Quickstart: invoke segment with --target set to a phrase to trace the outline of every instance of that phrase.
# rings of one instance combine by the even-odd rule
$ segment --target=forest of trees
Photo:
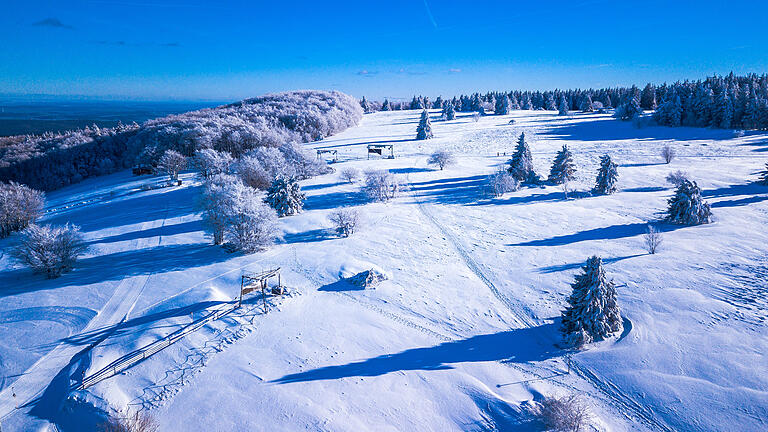
[[[186,156],[193,156],[197,150],[211,149],[227,153],[237,158],[258,148],[271,148],[290,152],[292,147],[286,144],[318,140],[357,124],[363,113],[361,106],[353,97],[334,91],[295,91],[268,95],[228,105],[150,120],[142,124],[121,125],[106,130],[95,127],[61,133],[0,137],[0,181],[13,181],[25,184],[35,189],[49,191],[95,176],[107,174],[139,164],[156,165],[168,149]]]
[[[454,97],[450,100],[439,97],[434,101],[425,96],[414,96],[410,102],[393,102],[386,99],[383,104],[371,101],[365,101],[368,111],[408,109],[444,109],[448,104],[457,112],[501,111],[502,115],[509,110],[547,110],[564,112],[565,106],[571,111],[589,112],[617,108],[619,118],[628,120],[645,111],[654,111],[653,118],[659,125],[768,130],[768,75],[756,75],[736,76],[732,73],[726,76],[713,76],[699,81],[680,81],[670,84],[654,85],[649,83],[642,89],[635,86],[597,89],[579,89],[544,91],[519,91],[476,93]]]

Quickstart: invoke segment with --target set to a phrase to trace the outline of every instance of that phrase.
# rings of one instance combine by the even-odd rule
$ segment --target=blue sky
[[[303,88],[338,89],[357,96],[407,98],[415,93],[451,95],[481,90],[593,87],[669,81],[727,73],[768,72],[768,5],[757,1],[556,1],[443,1],[431,0],[347,1],[103,0],[37,1],[4,1],[0,30],[0,93],[69,95],[158,100],[234,100],[269,92]]]

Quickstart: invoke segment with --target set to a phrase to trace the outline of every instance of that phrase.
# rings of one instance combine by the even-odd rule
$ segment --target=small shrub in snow
[[[360,170],[352,167],[342,169],[340,173],[340,177],[347,182],[352,183],[360,178],[361,174]]]
[[[691,180],[689,174],[681,170],[669,173],[665,180],[676,187],[679,187],[683,182]]]
[[[395,197],[400,188],[400,186],[393,174],[388,171],[380,170],[373,170],[371,171],[366,171],[363,189],[364,193],[371,199],[375,201],[385,202]]]
[[[433,138],[433,134],[429,114],[426,109],[422,111],[421,116],[419,123],[417,127],[417,131],[416,140],[424,140]]]
[[[567,343],[577,348],[592,342],[601,340],[612,333],[622,331],[622,323],[619,306],[617,302],[615,286],[612,280],[608,280],[601,259],[595,255],[587,260],[586,265],[582,267],[583,273],[575,276],[575,282],[571,284],[572,293],[568,299],[568,306],[562,314],[561,329]]]
[[[662,157],[666,164],[669,164],[675,158],[676,154],[675,150],[669,145],[666,145],[662,148],[661,153]]]
[[[651,225],[648,225],[646,234],[644,236],[644,240],[646,248],[649,254],[655,254],[663,241],[661,232]]]
[[[616,184],[618,180],[618,176],[617,165],[611,160],[610,156],[606,154],[607,155],[602,156],[600,162],[600,166],[593,191],[598,194],[613,194],[616,190]]]
[[[350,277],[345,280],[352,285],[360,287],[364,289],[372,288],[382,281],[387,280],[387,276],[380,272],[374,269],[370,269],[359,273]]]
[[[233,162],[233,158],[229,153],[217,151],[209,148],[196,151],[194,158],[194,164],[203,179],[208,179],[216,175],[228,173]]]
[[[144,412],[140,413],[138,412],[133,415],[124,418],[122,417],[112,417],[100,427],[100,432],[156,432],[159,430],[159,426],[152,416]]]
[[[36,272],[44,274],[50,279],[58,277],[63,273],[72,269],[80,255],[86,251],[87,247],[77,226],[70,225],[60,226],[43,226],[32,224],[21,233],[20,241],[13,251],[15,257]]]
[[[537,414],[547,431],[568,432],[578,432],[584,430],[589,423],[591,417],[588,408],[582,399],[577,395],[569,395],[560,397],[548,397],[542,401]]]
[[[173,150],[167,150],[161,157],[158,162],[158,168],[163,172],[169,175],[171,181],[175,181],[178,180],[178,173],[186,167],[187,163],[186,157],[180,153]]]
[[[696,182],[685,180],[677,188],[674,196],[668,200],[668,207],[666,220],[673,223],[688,225],[695,225],[710,223],[712,216],[709,204],[704,201],[701,195],[701,191]]]
[[[329,215],[329,219],[333,224],[338,234],[342,237],[349,237],[355,230],[359,222],[359,214],[357,210],[351,209],[339,209],[334,211]]]
[[[572,154],[566,145],[563,145],[562,149],[558,152],[551,168],[548,180],[555,184],[563,184],[574,179],[576,170]]]
[[[277,213],[279,217],[294,215],[302,211],[304,201],[306,198],[305,194],[302,192],[298,183],[295,179],[278,178],[272,184],[268,190],[265,200]]]
[[[519,182],[504,168],[489,176],[488,180],[491,193],[495,196],[499,197],[506,193],[515,191],[519,189]]]
[[[760,183],[764,185],[768,185],[768,163],[766,163],[766,169],[764,170],[760,173],[759,182]]]
[[[508,171],[516,180],[522,183],[531,182],[535,182],[537,179],[535,172],[533,170],[532,156],[528,145],[525,138],[525,133],[523,132],[518,139],[518,143],[513,154]]]
[[[446,166],[455,165],[456,161],[452,153],[446,150],[438,150],[432,154],[428,160],[428,164],[433,165],[437,165],[442,171]]]
[[[12,233],[23,229],[36,221],[42,214],[44,203],[44,194],[19,183],[11,182],[7,183],[0,183],[0,238],[4,238],[8,236]]]

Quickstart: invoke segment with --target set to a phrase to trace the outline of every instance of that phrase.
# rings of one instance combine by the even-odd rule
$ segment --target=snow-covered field
[[[3,431],[42,430],[52,421],[62,430],[87,430],[95,409],[149,410],[164,431],[299,430],[539,430],[529,413],[531,405],[545,396],[578,393],[587,397],[596,430],[756,431],[768,429],[768,188],[752,183],[768,158],[767,134],[689,128],[637,127],[596,113],[559,117],[555,113],[516,111],[509,115],[433,122],[434,140],[414,141],[418,111],[367,114],[359,126],[310,146],[339,150],[336,172],[301,183],[308,196],[303,214],[280,219],[284,239],[267,251],[250,255],[231,254],[210,244],[194,207],[199,187],[192,172],[182,176],[185,186],[143,191],[140,185],[156,181],[123,173],[95,179],[49,194],[46,222],[79,224],[93,247],[74,272],[50,281],[14,265],[5,252],[0,260],[0,423]],[[625,324],[624,334],[567,357],[558,346],[557,320],[579,266],[594,253],[603,257],[610,276],[616,281]],[[61,407],[70,385],[119,358],[194,321],[230,301],[238,294],[241,273],[281,266],[283,281],[293,290],[264,315],[257,298],[117,376],[80,392]],[[569,200],[557,186],[526,188],[492,199],[485,194],[485,177],[506,162],[522,130],[529,138],[537,171],[546,176],[555,153],[566,142],[576,157],[579,178]],[[694,227],[662,225],[663,244],[659,254],[647,255],[642,238],[648,222],[660,220],[672,190],[664,177],[677,169],[689,172],[713,207],[715,223]],[[392,170],[408,188],[391,203],[371,203],[360,193],[360,185],[341,181],[339,171],[346,167]],[[619,192],[610,196],[588,196],[601,154],[609,153],[619,165]],[[336,238],[326,217],[341,206],[355,206],[364,217],[363,227],[349,238]],[[338,280],[373,267],[390,277],[374,289],[359,290]],[[426,165],[427,156],[438,148],[455,152],[459,164],[440,171]],[[396,159],[366,159],[366,144],[394,143]],[[660,149],[669,143],[679,155],[670,165],[662,164]],[[6,253],[10,239],[0,242]]]

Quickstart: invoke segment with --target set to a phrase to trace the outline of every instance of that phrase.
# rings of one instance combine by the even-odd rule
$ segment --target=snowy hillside
[[[432,110],[433,140],[414,141],[420,111],[393,111],[365,115],[359,126],[307,146],[339,151],[335,172],[300,182],[307,197],[303,213],[279,219],[282,240],[266,251],[247,255],[229,253],[211,244],[194,206],[201,187],[193,172],[182,174],[183,186],[146,190],[141,185],[161,181],[124,172],[85,181],[49,194],[45,223],[78,223],[92,247],[78,268],[58,279],[46,280],[15,264],[6,253],[14,238],[1,240],[0,279],[0,425],[3,431],[43,430],[53,422],[62,432],[94,428],[102,413],[147,411],[159,422],[161,431],[217,430],[372,430],[541,430],[530,411],[544,397],[577,393],[586,397],[595,431],[747,431],[768,429],[768,232],[768,187],[754,183],[768,156],[765,132],[737,136],[732,130],[632,126],[602,114],[575,114],[567,118],[545,111],[513,111],[511,115],[439,120],[439,110]],[[559,347],[558,321],[575,274],[589,256],[600,255],[616,285],[625,326],[622,334],[570,355]],[[122,357],[230,305],[239,292],[241,274],[279,267],[290,295],[271,298],[271,309],[265,315],[258,296],[247,297],[243,307],[206,325],[122,373],[83,390],[70,391],[83,379]],[[557,151],[566,143],[574,155],[577,171],[568,200],[557,186],[526,187],[495,198],[488,195],[486,178],[507,162],[521,131],[529,138],[535,170],[545,177]],[[657,223],[664,240],[658,253],[649,255],[642,241],[648,224],[660,222],[673,188],[664,178],[676,169],[686,171],[701,186],[715,218],[712,224],[690,227]],[[348,183],[339,174],[347,167],[390,170],[407,187],[389,203],[372,203],[362,194],[360,182]],[[618,193],[590,197],[600,157],[607,152],[619,166]],[[327,218],[333,210],[348,205],[360,210],[362,226],[348,238],[338,238]],[[339,279],[374,268],[388,277],[373,289],[359,289]],[[426,160],[437,149],[452,151],[458,163],[440,171]],[[394,144],[395,159],[367,158],[366,145]],[[660,155],[666,144],[676,149],[677,157],[666,165]]]

